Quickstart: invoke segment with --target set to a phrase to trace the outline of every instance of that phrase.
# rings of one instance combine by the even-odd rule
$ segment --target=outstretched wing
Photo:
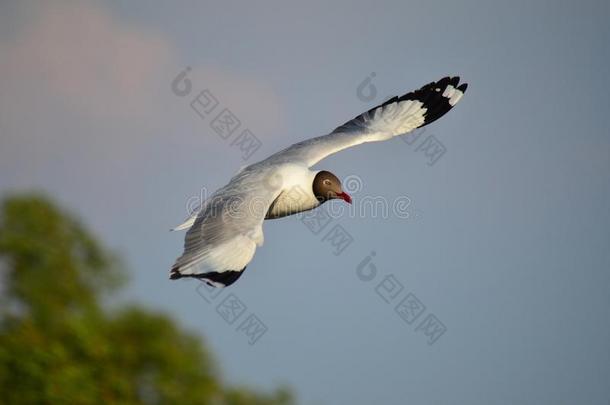
[[[467,83],[459,84],[459,77],[446,77],[436,82],[432,82],[415,91],[406,94],[400,97],[395,97],[381,104],[358,116],[337,128],[330,134],[310,139],[293,145],[269,157],[266,161],[270,163],[301,161],[310,167],[326,157],[339,151],[362,143],[387,140],[395,136],[404,134],[433,122],[445,114],[460,100],[467,88]]]
[[[170,272],[170,278],[193,277],[201,279],[214,286],[223,287],[231,284],[237,280],[253,257],[257,246],[263,245],[262,223],[270,205],[281,191],[265,180],[266,172],[244,170],[239,173],[225,186],[212,195],[198,215],[185,237],[184,252],[176,261]]]

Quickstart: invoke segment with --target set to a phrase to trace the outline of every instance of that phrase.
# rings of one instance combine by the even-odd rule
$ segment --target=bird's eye
[[[327,186],[330,186],[331,185],[331,181],[327,179],[323,181],[323,184]]]

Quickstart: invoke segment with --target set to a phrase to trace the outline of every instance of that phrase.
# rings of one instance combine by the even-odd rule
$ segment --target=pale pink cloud
[[[191,55],[178,55],[176,44],[160,30],[122,20],[100,4],[86,2],[42,2],[28,12],[16,32],[0,40],[0,168],[22,178],[30,179],[45,173],[52,167],[82,166],[78,159],[85,160],[87,164],[102,167],[111,159],[116,164],[146,157],[137,155],[169,138],[190,150],[216,155],[231,152],[208,127],[206,122],[198,122],[187,101],[176,97],[171,91],[170,82],[186,65]],[[235,112],[245,125],[263,140],[273,134],[279,134],[283,126],[281,103],[274,91],[263,78],[220,66],[206,64],[202,66],[192,65],[193,92],[206,87],[215,93],[223,104]]]
[[[271,134],[276,134],[283,129],[283,112],[280,101],[273,89],[258,78],[243,72],[238,72],[213,64],[207,64],[203,66],[194,67],[189,76],[193,85],[193,96],[197,96],[199,92],[205,89],[209,89],[219,101],[219,107],[230,109],[238,118],[243,126],[247,127],[265,137]]]
[[[85,2],[55,3],[42,3],[14,37],[0,42],[0,52],[3,56],[0,62],[0,87],[5,95],[21,95],[27,98],[23,91],[29,87],[34,88],[36,93],[46,95],[76,112],[87,115],[107,117],[136,117],[142,119],[141,115],[155,116],[166,109],[165,104],[173,101],[169,86],[171,79],[183,68],[173,43],[161,32],[139,25],[133,25],[121,20],[96,3]],[[198,85],[206,86],[222,95],[231,106],[239,110],[241,115],[265,131],[276,129],[281,120],[280,103],[275,93],[262,79],[243,72],[232,71],[222,66],[205,64],[204,66],[193,66],[193,75]]]
[[[174,59],[169,42],[161,35],[150,30],[133,29],[115,20],[106,10],[92,3],[60,3],[52,4],[48,3],[36,12],[32,18],[13,39],[0,45],[3,54],[6,58],[2,68],[2,76],[14,84],[22,85],[24,81],[36,83],[39,92],[45,92],[83,113],[106,116],[112,116],[142,113],[151,98],[151,91],[165,70],[170,67]]]

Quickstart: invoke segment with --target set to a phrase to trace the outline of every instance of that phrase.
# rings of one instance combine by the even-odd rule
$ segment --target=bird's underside
[[[295,144],[263,160],[239,171],[227,185],[218,190],[204,203],[199,211],[176,229],[188,229],[185,239],[184,253],[177,259],[170,272],[170,278],[194,277],[217,287],[229,286],[239,278],[254,255],[257,246],[261,246],[263,242],[262,222],[266,219],[274,219],[317,208],[325,200],[339,198],[351,203],[351,198],[342,191],[340,182],[332,173],[313,170],[309,168],[326,157],[341,150],[364,143],[387,140],[431,123],[445,114],[460,100],[466,90],[467,84],[459,84],[459,77],[446,77],[436,82],[432,82],[415,91],[391,99],[348,121],[329,134]]]
[[[302,189],[299,187],[295,187],[281,192],[271,204],[268,209],[264,219],[277,219],[313,209],[319,206],[320,202],[307,190]]]

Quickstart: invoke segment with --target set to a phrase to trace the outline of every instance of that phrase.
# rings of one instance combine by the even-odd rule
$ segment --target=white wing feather
[[[436,120],[449,111],[459,100],[467,88],[466,84],[459,85],[459,77],[446,77],[436,82],[430,83],[420,89],[402,96],[393,98],[352,119],[329,134],[304,141],[293,145],[269,157],[265,160],[270,163],[295,162],[299,161],[310,167],[326,157],[344,149],[364,143],[387,140],[395,136],[402,135]]]
[[[176,261],[172,269],[172,278],[187,276],[197,276],[214,285],[224,286],[233,283],[253,257],[257,246],[263,243],[262,223],[270,206],[285,187],[303,186],[312,182],[310,167],[329,155],[350,147],[368,142],[382,141],[431,123],[445,114],[459,101],[466,89],[466,84],[459,85],[459,77],[447,77],[399,97],[395,97],[345,123],[329,134],[295,144],[257,163],[240,170],[227,185],[214,193],[197,214],[192,216],[174,230],[188,229],[185,239],[184,253]],[[278,172],[283,180],[283,185],[272,180]]]
[[[244,169],[240,172],[224,187],[215,192],[199,213],[185,236],[184,254],[176,260],[171,272],[183,275],[196,275],[209,272],[242,271],[252,258],[257,246],[263,243],[262,223],[270,205],[281,191],[271,183],[265,188],[266,171]]]

